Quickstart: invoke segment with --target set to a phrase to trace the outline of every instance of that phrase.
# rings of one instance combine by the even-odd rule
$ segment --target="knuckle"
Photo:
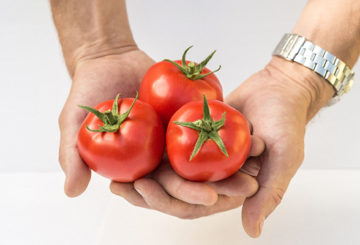
[[[118,193],[113,193],[116,195],[122,198],[128,202],[129,203],[137,207],[144,207],[144,206],[140,201],[136,200],[135,200],[128,195],[127,193],[117,192]]]
[[[62,153],[61,155],[61,151],[60,153],[59,151],[58,158],[59,163],[63,163],[64,161],[64,157]]]
[[[273,192],[272,193],[272,198],[275,204],[278,205],[280,204],[283,199],[285,192],[286,191],[282,188],[275,188]]]
[[[58,160],[60,163],[64,163],[65,161],[65,155],[63,150],[63,146],[61,145],[61,141],[60,144],[58,154]]]
[[[61,131],[62,127],[64,120],[64,111],[63,109],[58,118],[58,126]]]
[[[191,212],[181,212],[180,214],[176,215],[178,218],[185,220],[192,220],[197,218],[199,217],[195,214]]]
[[[206,211],[202,206],[196,205],[191,205],[186,208],[181,210],[176,216],[181,219],[186,220],[193,220],[207,215],[205,211]]]
[[[144,207],[144,206],[141,202],[137,201],[132,201],[128,200],[131,204],[137,207]]]
[[[58,155],[58,160],[63,171],[66,173],[66,158],[60,147]]]
[[[181,183],[174,183],[175,185],[174,184],[172,194],[174,197],[178,197],[181,196],[182,191],[182,187]]]

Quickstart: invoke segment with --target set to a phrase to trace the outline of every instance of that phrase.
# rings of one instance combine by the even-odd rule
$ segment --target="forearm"
[[[73,75],[76,65],[79,61],[103,56],[113,54],[119,54],[136,48],[130,29],[125,4],[125,0],[109,0],[105,1],[99,0],[50,0],[54,20],[58,33],[67,67],[71,76]]]
[[[332,53],[351,67],[356,63],[360,53],[360,0],[309,0],[293,31],[293,32],[304,36],[317,45]]]
[[[360,0],[309,0],[292,32],[304,36],[313,43],[332,53],[351,67],[356,63],[360,53]],[[274,57],[268,67],[273,73],[280,72],[292,78],[290,80],[296,83],[295,87],[300,88],[299,92],[305,92],[304,94],[309,104],[309,110],[308,121],[317,113],[317,111],[321,108],[334,96],[335,92],[332,86],[325,79],[318,75],[313,71],[295,62],[289,62],[284,59],[278,57]]]

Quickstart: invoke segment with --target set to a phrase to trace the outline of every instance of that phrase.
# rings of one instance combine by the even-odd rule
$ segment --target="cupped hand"
[[[192,219],[240,207],[246,198],[252,196],[258,189],[258,184],[254,177],[240,171],[226,179],[216,182],[207,182],[209,183],[188,181],[177,175],[171,167],[166,155],[159,167],[151,174],[132,183],[124,183],[112,182],[110,187],[112,192],[123,197],[129,202],[137,206],[156,210],[177,217],[187,219]],[[255,157],[261,154],[264,149],[264,142],[258,137],[252,135],[252,143],[249,155]]]
[[[76,147],[77,135],[80,126],[86,115],[85,111],[76,106],[81,105],[94,106],[101,101],[114,98],[117,93],[121,93],[122,97],[134,96],[139,87],[141,80],[147,69],[155,62],[141,51],[136,50],[118,55],[112,55],[83,61],[76,66],[71,91],[59,118],[61,137],[59,157],[60,163],[66,175],[66,179],[64,188],[67,195],[73,197],[81,194],[86,188],[90,179],[91,171],[81,159]],[[174,173],[166,159],[150,178],[144,178],[133,183],[125,184],[112,182],[111,188],[114,193],[121,195],[130,202],[136,205],[155,209],[163,212],[181,217],[198,217],[240,206],[246,197],[254,194],[259,186],[253,177],[240,172],[225,181],[209,184],[186,181]],[[263,149],[263,143],[259,138],[253,137],[253,145],[251,149],[251,155],[259,155]]]
[[[304,155],[304,143],[305,127],[307,123],[315,114],[331,97],[334,93],[333,89],[316,74],[300,65],[275,57],[265,69],[252,76],[242,84],[226,98],[226,102],[244,113],[247,118],[252,122],[254,133],[265,141],[265,152],[258,157],[250,158],[241,170],[256,177],[259,184],[259,190],[255,195],[245,200],[242,211],[243,226],[248,234],[253,237],[259,236],[265,219],[279,204],[282,199],[290,181],[303,161]]]
[[[149,67],[155,62],[141,51],[134,48],[134,50],[115,55],[111,55],[79,61],[75,69],[70,93],[59,118],[59,124],[61,135],[59,155],[59,159],[61,166],[65,173],[66,177],[64,189],[66,194],[71,197],[80,195],[86,188],[90,180],[91,172],[87,165],[81,160],[76,146],[78,130],[87,113],[85,110],[79,108],[78,105],[94,106],[103,101],[115,98],[116,94],[120,93],[122,97],[134,97],[139,88],[139,85],[143,76]]]

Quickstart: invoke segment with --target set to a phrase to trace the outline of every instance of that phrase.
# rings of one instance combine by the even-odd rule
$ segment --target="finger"
[[[279,205],[282,198],[285,192],[285,189],[273,187],[261,186],[255,196],[248,199],[244,202],[242,213],[242,221],[244,228],[248,235],[255,238],[260,236],[265,220],[270,213]]]
[[[249,128],[251,136],[253,133],[253,126],[251,122],[246,118]]]
[[[143,198],[135,189],[133,183],[124,183],[114,182],[115,181],[111,182],[110,187],[111,192],[124,198],[130,203],[136,206],[142,207],[145,208],[149,208],[149,207],[146,203]]]
[[[259,137],[255,135],[252,135],[251,138],[251,145],[249,153],[249,156],[258,156],[264,152],[265,148],[265,144],[263,140]]]
[[[244,197],[234,197],[220,196],[215,204],[211,206],[197,205],[190,204],[174,198],[168,195],[159,183],[152,179],[143,178],[139,180],[135,181],[134,185],[136,190],[141,194],[145,201],[149,206],[155,210],[174,216],[185,219],[192,219],[205,216],[216,213],[232,209],[237,207],[241,205],[244,201]]]
[[[252,177],[246,174],[241,172],[238,172],[226,179],[220,181],[207,183],[216,190],[218,194],[220,194],[228,196],[232,196],[249,197],[255,194],[258,189],[258,183],[255,178]]]
[[[241,168],[240,171],[247,174],[251,176],[257,176],[260,170],[261,164],[261,157],[251,157],[250,159],[249,157]]]
[[[66,177],[65,183],[64,190],[67,196],[71,197],[75,197],[79,195],[85,191],[90,180],[91,176],[91,172],[87,166],[80,157],[76,147],[76,142],[77,141],[73,142],[75,137],[75,141],[77,136],[73,134],[70,130],[62,130],[61,135],[59,155],[59,160],[62,167],[65,173]]]
[[[59,122],[60,126],[60,131],[61,133],[60,138],[59,161],[62,168],[65,173],[66,177],[64,188],[66,195],[70,197],[75,197],[79,195],[84,192],[87,187],[91,177],[91,172],[87,165],[83,162],[79,154],[76,146],[77,138],[77,132],[80,124],[75,121],[68,119],[71,117],[66,115],[61,118]]]
[[[262,165],[258,177],[257,177],[260,187],[256,194],[245,201],[242,212],[243,213],[242,218],[244,229],[251,237],[258,237],[261,233],[264,221],[280,203],[291,179],[302,162],[303,156],[303,151],[295,151],[285,146],[282,150],[276,149],[266,155],[269,155]]]
[[[218,196],[216,191],[208,185],[204,183],[198,182],[194,182],[186,180],[181,177],[174,172],[169,163],[163,163],[157,171],[153,175],[157,182],[161,184],[168,194],[178,199],[191,204],[213,205],[217,200]]]
[[[258,187],[258,183],[254,178],[248,175],[256,176],[259,168],[259,165],[256,172],[256,165],[251,164],[247,163],[248,161],[253,162],[250,157],[244,165],[246,166],[242,172],[238,172],[232,176],[224,180],[216,182],[210,183],[208,184],[211,186],[220,194],[231,196],[243,196],[248,197],[253,195],[257,191]],[[252,144],[250,149],[249,156],[257,156],[263,153],[265,146],[264,141],[260,137],[256,136],[252,136],[252,141],[251,139]],[[254,168],[247,172],[246,170],[249,170],[249,166]]]

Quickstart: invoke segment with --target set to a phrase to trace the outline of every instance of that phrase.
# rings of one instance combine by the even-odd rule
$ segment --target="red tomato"
[[[216,76],[208,69],[205,66],[215,52],[213,52],[209,57],[199,64],[185,60],[186,52],[190,49],[188,48],[184,53],[183,60],[176,60],[175,62],[167,60],[159,62],[152,66],[145,75],[140,86],[139,96],[141,100],[150,104],[158,113],[166,126],[172,115],[182,106],[190,101],[201,100],[204,93],[208,99],[223,100],[222,88],[220,83]]]
[[[105,101],[95,107],[103,116],[103,120],[92,113],[89,113],[81,126],[78,136],[77,146],[81,157],[91,169],[103,176],[115,181],[124,182],[131,182],[149,173],[157,167],[163,154],[165,140],[164,129],[161,120],[152,107],[145,103],[138,100],[134,102],[134,98],[122,98],[115,105],[114,100]],[[118,121],[116,123],[110,118],[103,115],[113,114]],[[87,110],[98,114],[97,112],[88,107],[81,107]],[[93,128],[94,129],[105,132],[94,132]],[[132,103],[134,103],[132,109],[131,108]],[[102,125],[103,129],[98,126]]]
[[[251,139],[249,127],[246,119],[240,112],[225,103],[215,100],[209,101],[208,108],[206,99],[204,97],[204,102],[200,101],[190,102],[179,109],[172,117],[169,123],[166,135],[167,153],[171,164],[173,168],[180,176],[193,181],[217,181],[226,178],[239,170],[247,158],[251,144]],[[196,145],[199,146],[196,153]]]

